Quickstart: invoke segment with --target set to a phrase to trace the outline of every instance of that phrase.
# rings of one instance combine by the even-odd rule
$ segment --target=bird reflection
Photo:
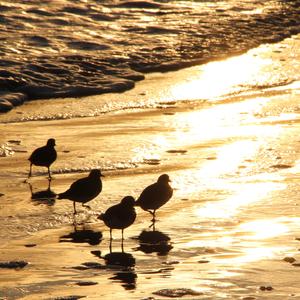
[[[140,234],[137,239],[138,239],[140,244],[137,250],[139,250],[147,254],[150,253],[156,253],[161,256],[166,255],[167,255],[169,251],[173,248],[170,237],[166,234],[162,232],[155,229],[155,220],[154,220],[150,227],[152,227],[152,230],[143,230]]]
[[[48,179],[48,186],[46,190],[42,190],[34,192],[32,184],[29,181],[28,183],[31,194],[31,199],[37,204],[45,204],[51,206],[53,206],[55,203],[56,193],[51,190],[51,179]]]
[[[113,281],[121,282],[121,285],[127,290],[131,290],[136,288],[137,275],[134,268],[136,262],[134,257],[132,254],[124,252],[123,247],[121,252],[113,252],[110,246],[110,252],[102,257],[100,251],[91,251],[91,253],[105,261],[105,266],[109,269],[115,270],[113,276],[109,278]]]
[[[102,233],[98,231],[94,231],[90,229],[80,228],[82,229],[76,228],[78,227],[75,222],[73,225],[74,227],[73,231],[68,234],[64,235],[60,237],[59,242],[63,242],[82,243],[87,243],[90,245],[99,245],[102,240]]]
[[[136,288],[136,282],[137,276],[135,272],[131,271],[123,271],[121,272],[116,272],[113,277],[110,277],[109,279],[122,282],[121,286],[122,285],[126,290],[132,290]]]

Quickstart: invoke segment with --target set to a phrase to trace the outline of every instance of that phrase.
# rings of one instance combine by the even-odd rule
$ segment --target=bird
[[[144,189],[134,205],[140,207],[144,210],[149,212],[153,217],[153,222],[155,219],[155,212],[162,206],[168,202],[171,198],[173,194],[173,189],[169,184],[170,180],[169,175],[165,174],[161,174],[156,182],[148,186]]]
[[[68,190],[62,193],[59,193],[57,199],[67,199],[73,201],[74,215],[77,213],[76,208],[76,202],[82,203],[82,206],[90,208],[89,206],[84,204],[90,201],[99,195],[102,190],[102,184],[101,177],[105,177],[99,169],[94,169],[90,171],[89,176],[79,179],[72,183]]]
[[[105,211],[106,212],[101,214],[97,217],[104,222],[106,226],[110,228],[110,240],[112,240],[112,230],[115,229],[121,229],[122,231],[122,242],[124,239],[124,229],[128,227],[133,224],[136,218],[136,212],[134,207],[135,203],[135,199],[131,196],[127,196],[122,199],[120,203],[112,206]]]
[[[42,166],[47,167],[48,171],[49,178],[51,179],[50,168],[51,164],[55,161],[57,157],[57,153],[54,147],[55,147],[56,143],[54,138],[49,138],[46,145],[38,148],[34,150],[28,159],[30,162],[30,168],[28,176],[28,178],[30,178],[32,174],[32,167],[33,165],[38,166]]]

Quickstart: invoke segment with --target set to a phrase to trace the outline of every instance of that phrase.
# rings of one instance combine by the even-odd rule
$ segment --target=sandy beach
[[[29,102],[0,116],[1,128],[0,239],[0,299],[214,299],[273,300],[300,299],[299,277],[300,255],[299,157],[300,109],[300,37],[295,36],[277,44],[263,45],[243,55],[175,72],[150,74],[133,89],[121,94],[109,94],[78,99],[61,99]],[[113,243],[109,244],[109,230],[96,216],[127,195],[138,197],[144,187],[156,181],[159,175],[169,173],[174,191],[172,199],[157,212],[157,222],[151,227],[151,215],[137,207],[137,220],[125,233],[123,249],[121,243],[121,231],[113,231]],[[46,168],[34,167],[32,178],[26,182],[29,166],[28,158],[33,149],[45,144],[49,137],[56,138],[58,158],[51,168],[53,176],[50,189],[54,194],[65,191],[73,181],[84,176],[93,168],[100,168],[105,176],[101,195],[90,202],[91,211],[78,205],[79,214],[74,217],[72,201],[49,198],[39,200],[35,195],[40,191],[49,192]],[[13,262],[26,262],[19,269]],[[100,109],[111,104],[109,113]]]

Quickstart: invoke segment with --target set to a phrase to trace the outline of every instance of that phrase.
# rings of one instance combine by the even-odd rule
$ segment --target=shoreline
[[[192,67],[204,65],[209,63],[221,61],[227,59],[247,53],[249,51],[265,44],[270,45],[282,42],[286,39],[299,35],[299,32],[295,32],[289,36],[284,36],[274,40],[265,43],[254,45],[250,48],[248,48],[231,53],[225,54],[220,54],[216,57],[196,59],[180,63],[172,63],[155,66],[151,66],[142,71],[138,71],[133,69],[127,70],[126,73],[132,73],[124,77],[130,77],[128,78],[107,78],[106,81],[110,79],[111,81],[108,86],[104,85],[95,86],[93,87],[75,86],[66,90],[59,91],[51,88],[52,87],[38,86],[27,86],[24,93],[23,89],[24,88],[10,91],[5,89],[0,92],[0,114],[6,113],[25,103],[38,100],[43,100],[54,101],[58,98],[83,98],[89,96],[97,96],[105,94],[116,94],[123,93],[134,88],[137,82],[145,80],[145,75],[155,73],[163,73],[161,74],[187,69]]]
[[[248,63],[247,60],[250,56],[253,65],[257,64],[258,68],[267,55],[268,51],[273,51],[273,56],[276,62],[273,67],[267,62],[265,68],[269,68],[272,74],[274,68],[284,69],[287,61],[295,59],[287,53],[287,57],[282,57],[282,52],[287,47],[295,47],[292,43],[299,41],[299,34],[275,44],[266,44],[250,50],[241,55],[225,59],[225,61],[216,61],[205,64],[183,69],[178,71],[163,73],[151,73],[146,75],[146,79],[140,82],[132,89],[119,94],[117,93],[110,93],[79,98],[59,98],[51,100],[38,100],[26,102],[26,105],[21,106],[0,115],[3,124],[15,122],[58,120],[86,117],[95,117],[100,116],[106,113],[115,113],[145,109],[170,108],[182,105],[186,102],[193,106],[211,105],[215,101],[217,104],[223,97],[225,101],[232,101],[237,100],[241,97],[253,97],[255,92],[259,95],[264,93],[272,95],[272,93],[280,92],[281,85],[283,90],[288,85],[294,81],[298,81],[297,73],[294,67],[287,71],[287,75],[281,70],[282,81],[270,83],[265,79],[261,77],[261,80],[266,80],[261,86],[256,86],[254,75],[250,87],[250,94],[247,96],[247,90],[234,91],[232,95],[221,95],[222,91],[217,89],[215,93],[202,93],[201,88],[205,89],[205,85],[210,85],[210,89],[214,89],[212,73],[206,78],[205,72],[214,72],[213,68],[221,63],[223,72],[228,68],[232,68],[231,64],[237,61],[241,66]],[[200,87],[198,93],[190,93],[197,88],[194,84],[189,86],[189,82],[197,78],[202,79],[198,82]],[[234,84],[238,85],[241,80],[236,76],[233,82],[228,84]],[[157,89],[156,81],[158,82],[162,81],[165,83]],[[241,69],[233,70],[233,72],[244,72]],[[180,92],[177,87],[174,91],[174,86],[180,86]],[[249,70],[253,75],[256,70]],[[291,82],[285,80],[290,76]],[[203,75],[206,82],[202,80]],[[294,79],[293,71],[296,77]],[[37,108],[40,104],[41,108]]]

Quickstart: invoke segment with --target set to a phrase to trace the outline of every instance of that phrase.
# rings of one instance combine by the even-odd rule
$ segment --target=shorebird
[[[30,162],[30,170],[28,176],[28,178],[30,178],[32,174],[32,165],[38,166],[42,166],[47,167],[48,171],[49,178],[51,178],[50,169],[50,165],[55,161],[57,157],[57,153],[54,147],[55,147],[55,139],[53,138],[48,139],[46,146],[40,147],[34,150],[31,155],[28,159]]]
[[[104,177],[99,169],[92,169],[88,176],[80,179],[72,183],[68,190],[62,193],[58,194],[58,199],[67,199],[73,201],[74,213],[76,215],[76,202],[81,202],[83,207],[90,207],[84,204],[90,201],[99,195],[102,190],[102,184],[101,177]]]
[[[110,240],[112,240],[112,230],[115,229],[121,229],[122,231],[122,242],[124,238],[124,237],[123,233],[125,228],[126,228],[133,224],[136,218],[136,214],[134,206],[135,205],[135,201],[133,197],[131,196],[127,196],[122,199],[120,203],[116,205],[114,205],[107,209],[106,212],[99,215],[98,218],[104,222],[106,226],[110,228]]]
[[[135,206],[140,206],[143,210],[147,211],[153,216],[153,220],[155,220],[155,213],[157,209],[158,209],[169,201],[173,194],[173,190],[171,186],[169,184],[170,180],[168,174],[164,174],[160,176],[159,177],[156,183],[150,185],[143,190],[140,196],[137,200],[135,204]]]

